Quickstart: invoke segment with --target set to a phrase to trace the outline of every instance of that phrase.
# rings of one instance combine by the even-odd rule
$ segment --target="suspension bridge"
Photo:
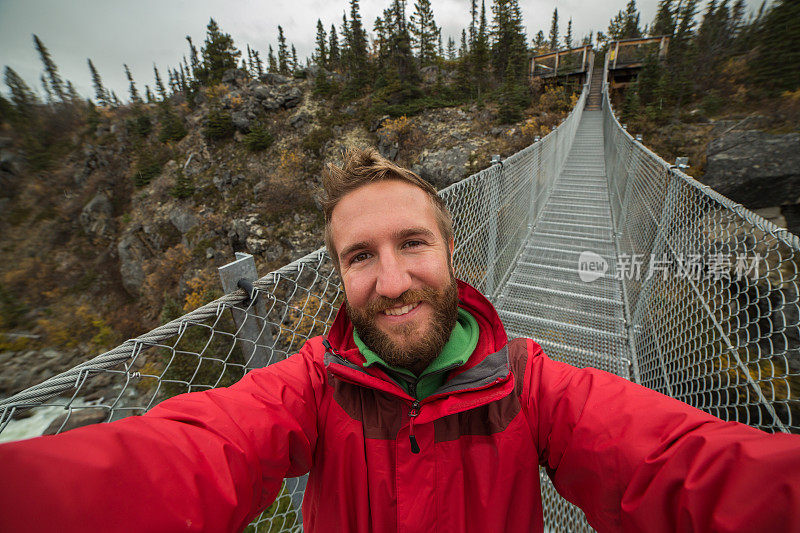
[[[439,192],[453,213],[456,236],[455,274],[483,292],[496,306],[510,337],[531,337],[541,344],[550,357],[581,367],[591,366],[615,373],[725,419],[739,421],[770,432],[800,432],[800,292],[798,288],[799,238],[709,189],[647,149],[621,126],[614,115],[607,92],[607,67],[592,69],[575,108],[560,126],[544,138],[504,160]],[[67,416],[59,430],[66,428],[70,418],[85,410],[98,411],[107,422],[143,412],[170,395],[226,385],[238,380],[248,369],[277,361],[297,351],[306,339],[326,332],[343,297],[341,285],[325,249],[320,249],[221,298],[0,402],[0,434],[18,411],[53,403],[58,396]],[[301,528],[299,509],[305,480],[288,479],[278,503],[252,523],[254,530],[295,531]],[[591,531],[580,510],[559,497],[542,471],[545,528],[549,530]],[[78,401],[89,391],[103,398],[88,405]]]

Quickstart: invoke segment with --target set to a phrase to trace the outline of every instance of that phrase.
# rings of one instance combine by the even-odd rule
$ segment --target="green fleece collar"
[[[463,365],[469,359],[478,343],[479,333],[479,327],[475,318],[467,311],[459,307],[457,321],[448,341],[443,348],[441,352],[422,373],[419,378],[409,370],[389,365],[365,345],[354,328],[353,337],[356,345],[366,360],[364,367],[377,363],[409,379],[397,380],[398,384],[408,393],[418,399],[423,399],[443,385],[447,374],[444,370]]]

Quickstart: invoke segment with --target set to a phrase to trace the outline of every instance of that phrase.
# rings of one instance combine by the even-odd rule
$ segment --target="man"
[[[57,529],[61,531],[237,531],[274,500],[284,478],[310,473],[303,508],[304,526],[310,531],[542,531],[538,465],[544,465],[560,493],[583,509],[592,525],[600,531],[800,530],[800,437],[789,435],[770,435],[744,425],[727,422],[594,368],[581,370],[548,359],[531,339],[508,342],[496,312],[480,293],[452,276],[453,231],[447,209],[428,183],[370,151],[351,150],[342,168],[329,166],[326,178],[326,243],[344,283],[346,301],[327,337],[310,339],[298,354],[267,368],[252,371],[233,387],[183,395],[164,402],[145,415],[0,447],[0,531]]]

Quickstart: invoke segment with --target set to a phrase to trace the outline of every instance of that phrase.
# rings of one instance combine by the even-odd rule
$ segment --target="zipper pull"
[[[323,342],[322,340],[323,345],[326,349],[327,350],[333,354],[338,356],[338,353],[333,349],[331,344],[330,343],[327,339],[328,338],[323,338]]]
[[[411,448],[412,453],[417,454],[420,452],[420,448],[414,433],[414,425],[415,419],[419,414],[420,405],[419,401],[414,401],[411,406],[411,409],[409,413],[410,423],[410,432],[409,436]]]

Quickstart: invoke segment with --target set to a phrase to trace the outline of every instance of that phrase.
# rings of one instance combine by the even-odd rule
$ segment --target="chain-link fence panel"
[[[626,132],[614,117],[606,93],[604,103],[605,156],[620,248],[620,259],[630,266],[623,279],[628,299],[640,383],[674,397],[721,418],[742,422],[767,431],[800,432],[800,317],[798,279],[800,244],[798,238],[719,194],[659,158]]]

